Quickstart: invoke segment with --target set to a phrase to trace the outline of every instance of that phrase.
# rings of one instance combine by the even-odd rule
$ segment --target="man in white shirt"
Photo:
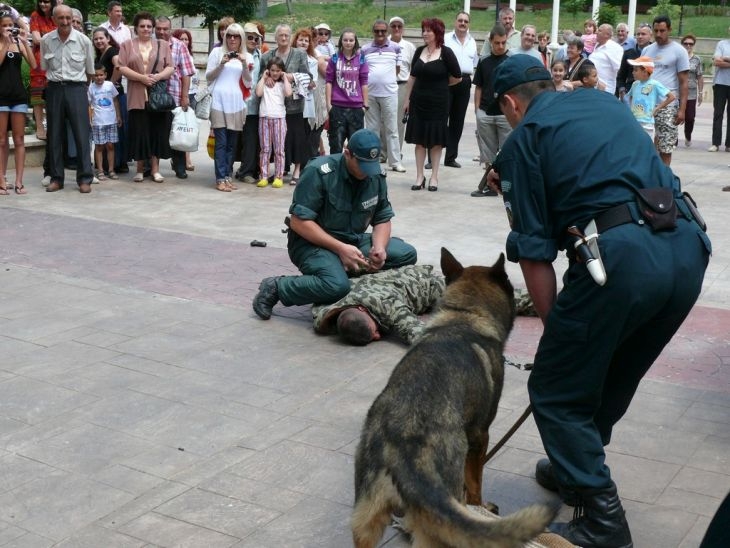
[[[655,145],[663,161],[667,165],[671,164],[672,153],[678,138],[678,125],[684,123],[686,105],[688,97],[688,87],[689,57],[687,51],[678,43],[671,40],[671,22],[669,17],[662,15],[654,18],[652,25],[655,41],[644,49],[642,55],[654,58],[654,67],[653,78],[661,83],[680,99],[655,113]]]
[[[404,110],[404,103],[406,96],[407,83],[410,73],[414,54],[416,48],[413,43],[403,38],[404,20],[398,16],[390,18],[389,25],[391,33],[388,39],[401,47],[401,65],[397,75],[398,97],[398,105],[397,114],[399,144],[401,150],[403,145],[405,126],[403,122]],[[385,142],[384,136],[381,132],[381,142]]]
[[[475,39],[469,34],[470,15],[462,11],[456,15],[455,29],[444,37],[444,45],[452,50],[458,59],[461,70],[462,79],[460,83],[450,87],[450,106],[448,126],[449,130],[444,165],[448,167],[460,168],[461,166],[457,161],[459,144],[463,131],[465,115],[470,102],[471,90],[471,78],[479,59]]]
[[[402,165],[398,135],[398,93],[397,76],[400,70],[401,60],[401,50],[398,44],[389,40],[387,36],[388,28],[388,22],[378,18],[372,26],[373,40],[362,47],[361,52],[369,66],[368,83],[368,104],[365,115],[365,126],[377,134],[384,132],[386,138],[382,141],[386,149],[387,160],[392,170],[402,173],[406,171]]]
[[[107,5],[107,10],[108,20],[99,26],[106,28],[111,36],[112,36],[119,46],[125,41],[132,39],[131,32],[128,26],[123,23],[123,15],[122,4],[117,0],[111,0]]]
[[[617,75],[623,56],[624,50],[620,45],[611,39],[613,35],[613,27],[608,24],[603,24],[598,27],[596,45],[589,58],[596,68],[600,86],[599,88],[611,94],[615,94]]]

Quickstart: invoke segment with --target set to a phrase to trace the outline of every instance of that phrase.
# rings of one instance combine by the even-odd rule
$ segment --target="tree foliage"
[[[607,3],[601,3],[596,13],[593,18],[599,26],[603,24],[610,24],[614,28],[621,17],[621,11],[619,7],[613,6]]]
[[[213,29],[216,21],[223,17],[230,16],[236,21],[242,24],[247,21],[253,19],[254,13],[261,0],[170,0],[176,15],[195,16],[199,15],[204,17],[203,26],[207,26],[209,30],[209,48],[213,43]]]

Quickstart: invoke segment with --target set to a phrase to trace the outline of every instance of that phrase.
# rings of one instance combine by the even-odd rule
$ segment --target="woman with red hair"
[[[411,190],[422,190],[425,186],[426,180],[423,174],[427,150],[430,154],[433,170],[428,185],[428,191],[438,191],[439,166],[442,149],[446,146],[448,136],[449,86],[461,83],[461,71],[458,60],[452,50],[444,45],[445,24],[438,18],[423,19],[421,26],[424,45],[416,49],[413,57],[411,73],[408,79],[404,109],[408,116],[405,136],[406,142],[415,144],[416,170],[416,184],[412,185]]]

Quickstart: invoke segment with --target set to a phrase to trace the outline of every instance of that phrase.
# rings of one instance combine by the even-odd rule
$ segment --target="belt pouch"
[[[637,190],[638,195],[637,202],[641,215],[654,231],[671,230],[677,227],[677,206],[674,200],[672,189],[666,188],[650,188]]]

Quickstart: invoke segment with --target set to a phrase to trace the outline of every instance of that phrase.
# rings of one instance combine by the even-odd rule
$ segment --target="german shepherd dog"
[[[356,455],[355,470],[355,504],[352,519],[353,540],[356,548],[374,548],[381,537],[395,510],[404,512],[404,526],[412,532],[413,545],[420,547],[518,547],[541,533],[554,517],[555,509],[540,505],[531,506],[501,520],[490,520],[466,508],[463,504],[480,505],[483,468],[488,444],[488,428],[495,418],[504,380],[503,350],[515,318],[514,291],[505,271],[503,253],[492,267],[474,266],[465,268],[443,247],[441,265],[447,285],[438,310],[423,335],[395,367],[387,385],[368,411]]]

